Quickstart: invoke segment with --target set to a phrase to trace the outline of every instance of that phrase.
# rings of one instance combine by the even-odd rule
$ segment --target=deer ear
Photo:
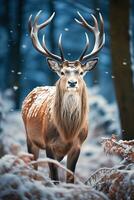
[[[47,62],[50,68],[54,71],[58,73],[59,71],[60,73],[60,65],[56,60],[49,58],[47,58]]]
[[[88,61],[84,64],[83,65],[83,69],[85,72],[88,71],[92,70],[96,65],[98,62],[98,58],[95,58],[95,59]]]

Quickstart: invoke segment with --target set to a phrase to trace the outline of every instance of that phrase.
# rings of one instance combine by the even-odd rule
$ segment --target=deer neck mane
[[[79,134],[80,128],[81,130],[83,126],[86,119],[87,121],[88,106],[87,97],[87,93],[85,83],[84,85],[81,91],[82,92],[67,92],[69,91],[64,92],[60,87],[60,82],[57,82],[56,89],[56,93],[54,102],[53,113],[54,119],[54,123],[60,135],[63,140],[70,140]]]

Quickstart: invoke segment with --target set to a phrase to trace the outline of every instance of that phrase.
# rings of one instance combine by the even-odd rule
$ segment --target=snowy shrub
[[[4,118],[4,114],[3,103],[2,94],[0,92],[0,133],[1,133],[3,129],[2,125]]]
[[[4,133],[4,129],[6,128],[4,128],[7,123],[7,116],[13,106],[12,96],[13,94],[11,90],[9,89],[4,92],[1,92],[0,90],[0,158],[3,154],[4,156],[4,147],[2,143],[2,138]]]
[[[126,141],[121,140],[117,141],[117,139],[114,135],[110,138],[103,138],[103,146],[106,153],[115,154],[122,157],[123,161],[118,165],[113,167],[114,168],[103,168],[98,170],[93,174],[90,176],[86,182],[86,184],[90,186],[99,191],[103,192],[112,200],[121,200],[119,199],[126,200],[130,200],[134,199],[134,140]]]
[[[44,167],[45,163],[52,162],[58,166],[66,171],[66,168],[56,161],[51,159],[40,159],[36,161],[33,161],[33,155],[31,154],[22,153],[17,156],[10,155],[6,155],[0,159],[0,199],[3,200],[9,199],[12,200],[27,200],[32,199],[47,200],[51,199],[52,200],[60,199],[65,200],[69,199],[72,200],[76,199],[81,200],[114,200],[132,200],[134,196],[134,165],[133,156],[130,156],[130,159],[128,159],[128,155],[133,155],[133,141],[124,141],[115,139],[115,135],[110,138],[103,138],[103,146],[107,153],[111,153],[116,152],[117,155],[121,155],[124,161],[117,165],[111,168],[103,168],[98,170],[89,177],[84,185],[75,174],[77,180],[76,184],[68,184],[61,182],[56,186],[53,181],[49,179],[47,174],[41,172],[41,168],[39,171],[34,170],[33,166],[38,163],[40,167]],[[127,156],[125,155],[127,151]],[[113,148],[116,146],[116,149]],[[85,164],[88,166],[88,163]]]
[[[1,132],[0,139],[0,157],[6,154],[6,153],[10,153],[17,154],[18,151],[25,146],[25,138],[23,126],[20,116],[20,113],[18,112],[13,111],[14,105],[13,98],[13,94],[12,90],[6,90],[4,93],[0,92],[0,128]]]
[[[94,200],[108,200],[108,198],[101,192],[99,192],[81,183],[77,184],[73,184],[59,183],[59,185],[58,186],[53,183],[50,179],[46,178],[45,174],[40,173],[39,171],[35,171],[31,165],[27,165],[29,164],[31,159],[31,155],[27,155],[23,154],[25,155],[17,156],[7,155],[0,159],[0,199],[3,200],[29,200],[33,199],[44,200],[44,199],[49,200],[49,199],[54,200],[60,200],[58,199],[66,200],[70,199],[71,200],[76,200],[74,199],[83,200],[91,199]]]
[[[14,106],[13,99],[12,101],[13,94],[12,90],[8,89],[4,92],[1,92],[0,90],[0,132],[2,132],[3,128],[3,123],[6,119],[6,116],[11,110]]]
[[[104,149],[104,150],[106,153],[119,155],[120,156],[128,161],[132,161],[134,164],[134,140],[126,141],[128,140],[122,141],[124,140],[117,141],[117,137],[114,135],[113,134],[111,138],[103,138],[102,145],[103,143]]]
[[[98,94],[98,90],[95,88],[91,89],[90,88],[89,99],[89,119],[89,123],[90,133],[93,138],[98,138],[99,141],[101,136],[102,138],[102,135],[106,135],[119,134],[120,132],[120,126],[117,107],[115,103],[109,104],[105,98],[101,95]]]
[[[91,184],[93,188],[99,191],[103,192],[112,200],[121,200],[119,199],[126,200],[132,200],[134,197],[134,165],[131,165],[131,167],[127,165],[125,169],[119,169],[115,167],[116,168],[110,169],[101,169],[96,172],[93,178],[93,174],[87,182],[87,184],[91,186]]]
[[[4,92],[0,92],[0,107],[4,115],[8,114],[14,107],[13,95],[13,91],[10,89],[5,90]]]

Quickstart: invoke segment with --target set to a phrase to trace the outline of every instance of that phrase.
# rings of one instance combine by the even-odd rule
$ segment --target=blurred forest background
[[[92,97],[90,101],[91,111],[90,121],[92,132],[96,133],[98,130],[103,131],[107,134],[115,133],[123,136],[123,139],[133,139],[134,129],[133,123],[134,115],[134,29],[134,0],[76,0],[78,1],[72,0],[37,0],[0,0],[0,70],[0,88],[1,92],[0,101],[0,120],[3,116],[3,112],[9,108],[8,112],[12,112],[21,108],[22,101],[24,98],[34,87],[42,85],[53,85],[58,78],[49,68],[46,63],[46,59],[34,49],[28,31],[28,19],[31,14],[36,15],[39,10],[42,10],[39,22],[41,22],[46,19],[55,11],[56,15],[51,24],[45,30],[47,45],[51,51],[58,54],[58,50],[57,45],[59,34],[63,32],[63,43],[65,55],[68,60],[73,60],[78,58],[85,44],[85,30],[74,21],[78,10],[85,17],[88,22],[92,24],[92,19],[90,15],[92,13],[98,16],[98,12],[101,12],[104,20],[106,39],[105,45],[99,54],[99,62],[95,70],[87,74],[85,78],[91,97]],[[89,35],[92,47],[93,44],[93,37]]]

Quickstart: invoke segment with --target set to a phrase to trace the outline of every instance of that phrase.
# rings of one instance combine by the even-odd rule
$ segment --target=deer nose
[[[68,82],[69,86],[71,87],[75,87],[77,83],[77,81],[71,80],[69,81]]]

